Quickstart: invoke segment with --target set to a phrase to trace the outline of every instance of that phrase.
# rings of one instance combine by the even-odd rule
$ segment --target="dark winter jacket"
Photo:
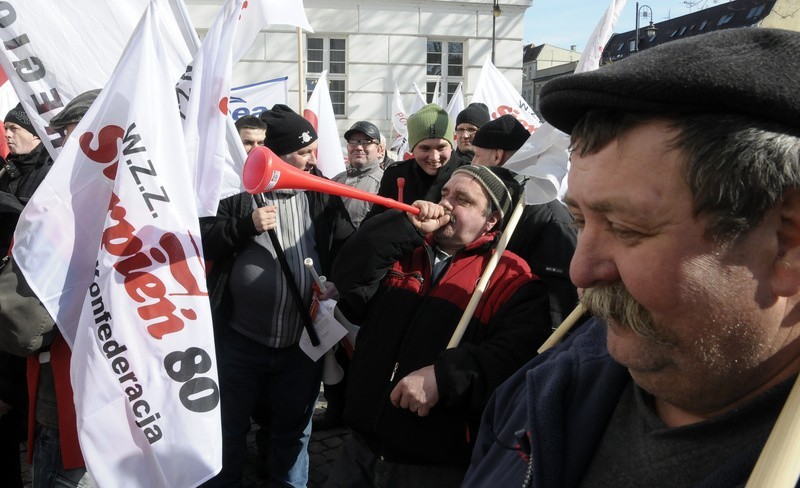
[[[53,162],[44,145],[40,143],[31,153],[23,155],[9,155],[7,162],[3,166],[5,170],[0,178],[0,239],[0,258],[7,255],[19,215],[19,211],[25,206],[52,166]]]
[[[550,332],[546,290],[521,258],[510,253],[503,255],[458,348],[445,349],[493,252],[495,233],[483,236],[455,254],[435,283],[431,281],[432,241],[430,235],[425,241],[400,211],[390,210],[366,222],[344,247],[335,263],[333,276],[341,295],[339,307],[351,321],[361,325],[348,379],[345,412],[345,422],[362,435],[375,452],[390,461],[424,464],[462,464],[466,467],[471,452],[478,419],[493,389],[531,357]],[[407,374],[434,364],[440,400],[425,418],[393,406],[389,398],[391,390]]]
[[[599,319],[591,319],[561,345],[537,356],[499,387],[485,410],[471,465],[464,482],[463,487],[525,486],[535,488],[555,487],[572,488],[578,487],[592,460],[625,387],[632,381],[626,369],[609,356],[606,345],[606,327]],[[696,488],[730,488],[744,486],[764,443],[754,442],[752,446],[718,468],[699,484]]]
[[[540,205],[527,205],[506,248],[525,259],[531,269],[547,286],[550,302],[552,327],[557,327],[576,305],[578,300],[576,287],[572,283],[569,277],[569,268],[577,243],[577,233],[571,225],[573,217],[562,203],[556,200]]]
[[[207,278],[209,294],[215,325],[224,324],[229,314],[232,303],[227,284],[238,251],[244,247],[258,233],[251,217],[253,209],[253,195],[244,192],[222,200],[219,205],[217,216],[200,218],[200,225],[205,260],[211,261]],[[317,192],[305,191],[309,204],[309,213],[313,222],[316,246],[323,273],[329,274],[333,259],[341,245],[355,230],[341,199],[337,196]]]

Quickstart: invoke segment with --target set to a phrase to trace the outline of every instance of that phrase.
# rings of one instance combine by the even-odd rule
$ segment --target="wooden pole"
[[[792,389],[777,420],[746,485],[746,488],[791,488],[795,487],[800,476],[800,375]]]
[[[479,281],[455,330],[452,335],[447,347],[448,349],[457,347],[463,336],[477,306],[500,259],[515,229],[522,214],[525,204],[524,195],[521,195],[507,223],[506,227],[499,240],[498,244],[494,253],[491,257]]]
[[[298,98],[299,96],[298,112],[301,116],[303,113],[305,101],[304,92],[305,85],[304,72],[303,36],[301,27],[296,27],[297,37],[298,63]]]
[[[537,351],[537,353],[541,353],[559,343],[563,338],[575,324],[578,320],[586,311],[584,306],[579,302],[573,310],[540,347]]]

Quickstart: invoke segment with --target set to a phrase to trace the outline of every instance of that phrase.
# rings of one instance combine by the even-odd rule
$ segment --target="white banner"
[[[426,98],[424,94],[420,90],[416,83],[414,81],[413,85],[416,95],[410,109],[408,113],[409,116],[414,114],[420,109],[427,104]]]
[[[276,104],[282,104],[286,105],[288,102],[288,77],[282,77],[242,86],[231,89],[231,94],[229,102],[229,112],[234,121],[244,116],[249,115],[257,116],[266,111]]]
[[[327,71],[323,71],[319,78],[303,113],[303,117],[313,125],[318,135],[317,164],[319,170],[328,178],[332,178],[345,170],[344,156],[342,150],[342,140],[339,134],[330,96],[327,78]]]
[[[183,134],[174,88],[189,55],[184,42],[177,42],[165,32],[165,23],[151,3],[106,87],[77,127],[39,189],[22,212],[15,236],[14,257],[29,283],[56,321],[73,351],[71,369],[81,448],[88,467],[100,486],[159,487],[189,487],[204,482],[221,469],[221,439],[218,379],[199,228],[186,152],[182,144]]]
[[[244,5],[245,11],[242,16],[234,50],[234,61],[238,62],[249,50],[261,29],[269,25],[290,25],[301,28],[310,33],[314,32],[307,19],[302,0],[247,0]]]
[[[465,109],[465,103],[462,89],[463,83],[459,83],[459,84],[448,105],[447,108],[448,115],[455,125],[456,120],[459,113]]]
[[[539,204],[548,202],[557,197],[563,199],[567,189],[567,174],[569,167],[569,136],[546,122],[537,129],[520,149],[505,163],[506,167],[520,174],[531,176],[526,186],[525,196],[527,204]],[[598,68],[603,46],[608,42],[620,13],[624,6],[626,0],[611,0],[611,3],[595,28],[577,65],[576,72],[591,71]]]
[[[5,42],[0,45],[0,63],[11,81],[17,94],[44,144],[54,158],[64,141],[59,133],[49,128],[49,120],[61,110],[72,98],[86,91],[104,87],[149,0],[81,0],[79,11],[74,2],[54,2],[50,0],[8,0],[2,2],[0,13],[0,35]],[[165,12],[177,9],[176,0],[166,0],[159,3]],[[181,31],[172,23],[167,27],[170,37],[182,39]]]
[[[407,115],[400,94],[399,88],[396,83],[392,105],[392,125],[396,132],[396,136],[390,148],[396,151],[398,159],[402,160],[408,149]]]
[[[248,15],[242,8],[243,0],[227,0],[205,37],[191,64],[187,68],[176,88],[182,117],[185,140],[198,213],[202,217],[215,215],[220,198],[222,179],[229,153],[225,138],[227,127],[228,101],[233,60],[233,47],[239,21]]]
[[[508,113],[518,119],[529,132],[533,132],[541,123],[531,108],[510,82],[491,62],[488,56],[483,66],[472,98],[471,103],[481,102],[487,105],[492,120]]]

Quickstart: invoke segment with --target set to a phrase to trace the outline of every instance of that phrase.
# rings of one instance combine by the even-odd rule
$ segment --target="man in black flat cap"
[[[250,428],[250,417],[259,398],[263,395],[268,406],[265,418],[269,419],[268,466],[270,486],[305,487],[308,480],[308,445],[312,418],[321,380],[321,361],[312,361],[299,347],[303,324],[300,314],[307,313],[312,299],[312,279],[303,263],[305,258],[312,258],[319,274],[327,274],[338,248],[354,230],[340,197],[316,192],[286,188],[263,194],[265,206],[258,206],[253,196],[246,192],[221,200],[216,217],[201,218],[201,232],[205,257],[214,261],[207,280],[215,328],[222,408],[223,470],[206,486],[241,486],[246,457],[246,436]],[[317,133],[309,122],[285,105],[276,105],[260,115],[267,126],[265,145],[285,162],[301,170],[316,172]],[[279,262],[276,249],[266,233],[274,229],[303,302],[298,304],[290,292],[290,283]]]
[[[594,71],[553,80],[541,91],[540,106],[545,120],[571,135],[572,150],[567,203],[580,234],[569,272],[587,309],[595,316],[563,344],[538,356],[498,389],[487,407],[465,486],[609,487],[628,486],[688,487],[744,487],[800,369],[800,87],[796,79],[800,66],[800,33],[763,28],[743,28],[718,31],[660,45]]]
[[[558,199],[544,204],[526,206],[506,249],[517,254],[527,261],[532,270],[547,286],[550,299],[551,323],[553,328],[557,327],[576,305],[578,300],[577,291],[568,276],[570,262],[574,253],[577,239],[572,223],[572,217],[564,205]],[[472,143],[475,154],[471,164],[490,167],[502,166],[523,146],[530,136],[528,131],[513,115],[504,115],[487,123],[476,133]]]

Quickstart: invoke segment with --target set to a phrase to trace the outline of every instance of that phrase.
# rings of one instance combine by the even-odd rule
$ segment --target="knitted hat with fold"
[[[467,123],[475,126],[479,128],[490,121],[490,115],[487,107],[484,103],[476,102],[475,103],[471,103],[458,114],[456,118],[456,127],[460,124]]]
[[[494,167],[471,165],[466,165],[460,167],[454,171],[451,178],[457,174],[466,174],[474,178],[487,192],[495,208],[499,209],[500,217],[500,221],[495,228],[502,228],[504,225],[514,205],[522,194],[522,187],[519,182],[515,179],[515,174],[511,171],[502,167]]]
[[[25,129],[33,135],[37,135],[34,127],[31,121],[20,102],[13,108],[9,111],[4,120],[5,123],[14,123]]]
[[[407,119],[408,143],[411,150],[421,141],[429,138],[444,139],[448,141],[452,147],[453,143],[454,127],[453,122],[449,117],[447,112],[436,104],[427,104]]]
[[[318,137],[316,131],[311,123],[295,112],[288,106],[281,104],[276,104],[269,110],[261,113],[260,117],[267,126],[266,136],[264,145],[273,151],[276,155],[281,156],[292,153],[313,143]]]

